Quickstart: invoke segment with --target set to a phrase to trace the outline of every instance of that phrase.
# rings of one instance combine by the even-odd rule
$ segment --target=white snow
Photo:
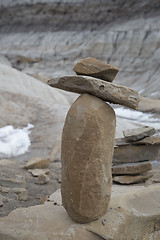
[[[13,126],[9,125],[2,128],[0,128],[0,158],[7,158],[20,155],[25,153],[28,149],[31,144],[29,136],[30,132],[30,128],[31,130],[34,126],[32,124],[28,124],[26,128],[20,129],[18,128],[14,129]]]
[[[151,113],[145,113],[138,111],[129,109],[122,107],[117,108],[113,109],[115,110],[116,116],[117,116],[121,118],[130,120],[138,124],[142,124],[148,126],[154,127],[156,129],[160,129],[160,123],[159,119],[155,118],[153,114]]]

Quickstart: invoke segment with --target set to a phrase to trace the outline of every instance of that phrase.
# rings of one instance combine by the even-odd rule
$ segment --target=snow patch
[[[17,128],[15,129],[14,130],[13,126],[9,125],[2,128],[0,128],[0,158],[7,158],[20,155],[25,153],[28,149],[31,144],[30,140],[29,135],[31,131],[29,130],[32,129],[34,126],[32,124],[28,124],[27,126],[22,129]]]
[[[154,127],[156,129],[160,129],[160,124],[159,119],[155,118],[153,114],[151,113],[145,113],[138,111],[129,109],[122,107],[117,108],[113,109],[115,110],[116,116],[120,117],[121,118],[130,120],[136,123],[145,125]]]

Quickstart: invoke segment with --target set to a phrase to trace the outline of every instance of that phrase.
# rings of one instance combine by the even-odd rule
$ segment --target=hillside
[[[88,56],[95,57],[120,68],[120,72],[116,78],[117,83],[123,84],[131,87],[138,91],[144,96],[155,98],[160,98],[160,81],[159,77],[160,69],[159,61],[160,57],[160,53],[159,49],[160,45],[159,41],[160,35],[160,2],[151,0],[137,2],[133,0],[127,1],[116,1],[112,0],[108,1],[89,0],[85,1],[81,0],[77,1],[71,0],[56,1],[46,0],[32,0],[19,1],[3,0],[0,4],[0,54],[6,56],[13,66],[18,69],[45,79],[49,77],[72,74],[72,68],[77,61]]]

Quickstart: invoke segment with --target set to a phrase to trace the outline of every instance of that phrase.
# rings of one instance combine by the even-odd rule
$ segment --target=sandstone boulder
[[[99,60],[95,58],[89,57],[85,59],[83,59],[77,63],[73,69],[76,73],[78,75],[85,75],[90,76],[101,79],[107,81],[112,82],[119,71],[119,69],[111,65],[107,64],[106,63]]]
[[[140,97],[140,95],[135,91],[134,90],[127,87],[121,86],[91,77],[85,76],[66,76],[58,78],[53,78],[48,81],[48,84],[52,87],[58,88],[67,91],[78,93],[80,94],[85,93],[89,93],[102,99],[102,100],[117,104],[123,105],[134,109],[137,109]]]
[[[115,114],[113,110],[110,106],[100,99],[88,94],[82,94],[71,107],[67,115],[62,135],[62,151],[61,155],[62,161],[62,184],[61,182],[62,199],[63,205],[72,219],[78,222],[84,223],[85,222],[89,222],[98,218],[103,215],[106,211],[109,203],[112,183],[111,166],[114,146],[115,130],[116,119],[115,118]]]

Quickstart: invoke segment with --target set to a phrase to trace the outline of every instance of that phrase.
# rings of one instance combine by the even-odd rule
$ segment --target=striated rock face
[[[56,76],[71,74],[74,66],[80,59],[88,57],[94,57],[116,66],[121,69],[116,79],[118,83],[131,87],[146,96],[156,98],[160,98],[159,63],[160,53],[159,49],[160,27],[160,20],[159,15],[160,3],[156,0],[144,0],[140,1],[130,0],[111,0],[107,1],[103,0],[77,0],[52,0],[26,0],[22,1],[18,0],[6,0],[0,2],[0,52],[7,57],[13,66],[30,74],[43,75],[49,77]]]
[[[101,100],[88,94],[82,94],[71,107],[67,115],[62,136],[62,173],[61,188],[63,205],[71,218],[77,222],[83,223],[92,221],[103,215],[106,211],[109,203],[112,183],[111,166],[114,146],[115,126],[116,121],[114,112],[112,108]]]

